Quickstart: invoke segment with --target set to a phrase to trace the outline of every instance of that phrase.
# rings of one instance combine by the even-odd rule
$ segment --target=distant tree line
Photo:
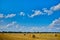
[[[9,32],[5,31],[4,31],[0,32],[1,33],[60,33],[60,32],[19,32],[7,31]]]

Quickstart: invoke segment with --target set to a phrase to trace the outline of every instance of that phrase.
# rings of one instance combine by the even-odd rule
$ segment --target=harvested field
[[[56,33],[0,33],[0,40],[60,40],[60,34],[58,33],[54,34]]]

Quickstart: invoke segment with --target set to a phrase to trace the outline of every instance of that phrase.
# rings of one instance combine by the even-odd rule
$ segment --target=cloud
[[[38,26],[34,27],[35,26],[31,27],[30,31],[33,32],[41,32],[46,31],[45,28],[46,27],[41,26],[43,27],[36,27]]]
[[[22,25],[16,23],[18,22],[13,21],[10,23],[9,23],[3,27],[3,25],[1,29],[0,27],[1,32],[3,30],[1,30],[2,28],[5,32],[5,30],[8,31],[13,31],[17,32],[15,31],[20,32],[52,32],[52,30],[60,30],[60,18],[57,19],[56,19],[48,26],[38,26],[40,27],[34,26],[29,27]],[[56,27],[56,25],[57,25],[57,26]],[[59,25],[59,26],[58,27],[58,25]]]
[[[13,26],[17,23],[14,21],[6,25],[8,27]]]
[[[59,18],[54,20],[53,22],[52,20],[52,23],[48,25],[48,27],[43,26],[45,27],[39,27],[41,26],[37,27],[34,26],[30,27],[22,26],[15,23],[17,22],[13,21],[13,22],[6,24],[8,25],[3,26],[2,24],[2,27],[0,29],[2,28],[2,29],[6,28],[5,29],[9,27],[11,27],[12,30],[12,27],[15,27],[16,30],[26,32],[39,32],[37,31],[41,32],[42,31],[53,30],[53,28],[57,30],[60,30],[60,16]],[[34,13],[30,15],[27,15],[31,18],[32,18],[36,16],[43,15],[47,15],[45,14],[51,15],[54,11],[59,10],[60,10],[60,2],[59,4],[51,7],[50,8],[49,10],[46,8],[41,9],[44,11],[37,10],[33,10],[32,12]],[[2,17],[7,18],[11,18],[17,15],[15,14],[9,14],[5,16],[3,15],[5,14],[0,14],[0,18],[4,18]],[[20,12],[19,16],[20,15],[21,16],[25,16],[25,13],[24,12]],[[3,22],[2,19],[0,22]],[[1,27],[1,23],[0,25]],[[18,29],[17,30],[17,28],[18,28]],[[24,29],[24,30],[23,31],[23,29]]]
[[[40,32],[45,31],[45,28],[44,27],[40,27],[34,26],[29,27],[22,25],[21,25],[14,21],[11,22],[1,26],[0,24],[0,30],[3,31],[8,31],[6,32],[10,31],[14,31],[17,32],[15,31],[20,32]]]
[[[35,13],[31,15],[27,15],[32,18],[36,16],[41,15],[43,13],[39,10],[34,10],[33,12]]]
[[[59,18],[54,20],[55,21],[51,21],[53,22],[47,26],[32,26],[28,27],[23,25],[18,24],[16,21],[13,21],[9,23],[6,25],[1,25],[3,26],[0,25],[1,26],[0,29],[1,31],[6,31],[4,30],[9,31],[13,31],[17,32],[15,31],[20,32],[58,32],[59,29],[60,31],[60,16]],[[1,29],[2,29],[3,30],[1,30]]]
[[[2,14],[0,14],[0,18],[3,18],[5,16]]]
[[[3,31],[8,31],[6,32],[11,31],[17,31],[17,29],[18,29],[20,25],[16,23],[18,22],[14,21],[11,21],[13,22],[8,23],[4,25],[5,24],[0,25],[0,30]]]
[[[25,13],[24,12],[20,12],[20,16],[25,16]]]
[[[43,8],[42,11],[38,10],[32,10],[33,14],[27,16],[31,18],[32,18],[39,15],[44,15],[49,14],[47,15],[52,15],[54,11],[60,10],[60,3],[56,5],[51,7],[48,9],[47,8]]]
[[[60,30],[60,28],[55,28],[58,30]]]
[[[52,10],[48,10],[47,8],[44,8],[42,9],[45,14],[51,15],[53,12]]]
[[[60,10],[60,3],[56,4],[58,5],[53,6],[48,9],[49,8],[43,8],[42,11],[38,10],[32,10],[33,14],[29,15],[26,15],[31,18],[32,18],[39,15],[44,15],[49,14],[47,15],[52,15],[54,11]],[[17,15],[15,14],[9,14],[5,16],[4,14],[0,13],[0,18],[11,18],[15,16]],[[20,12],[19,15],[21,16],[25,16],[25,13],[24,12]]]
[[[44,12],[49,15],[50,15],[55,11],[60,10],[60,3],[56,5],[51,7],[50,8],[49,10],[46,8],[41,9],[44,11],[42,12]]]
[[[49,9],[53,11],[60,10],[60,2],[59,4],[52,7]]]
[[[46,31],[44,27],[40,27],[34,26],[31,27],[21,26],[19,30],[18,28],[19,31],[24,32],[42,32]],[[24,29],[24,30],[23,31],[23,29]]]
[[[51,28],[53,28],[60,29],[60,18],[56,19],[48,26]]]
[[[6,18],[11,18],[17,15],[15,14],[9,14],[4,17]]]

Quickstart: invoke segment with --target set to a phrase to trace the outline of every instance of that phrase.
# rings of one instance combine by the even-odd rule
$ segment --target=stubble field
[[[0,33],[0,40],[60,40],[60,33]]]

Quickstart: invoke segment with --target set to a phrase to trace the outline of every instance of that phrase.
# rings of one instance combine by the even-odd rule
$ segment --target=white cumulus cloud
[[[4,17],[6,18],[11,18],[17,15],[15,14],[9,14]]]
[[[43,8],[42,11],[38,10],[32,10],[33,12],[33,14],[27,16],[31,18],[32,18],[39,15],[44,15],[49,14],[47,15],[52,15],[54,11],[60,10],[60,3],[56,5],[49,8],[50,9],[46,8]]]
[[[50,8],[49,10],[46,8],[41,9],[44,11],[42,12],[44,12],[49,15],[50,15],[55,11],[60,10],[60,3],[56,5],[51,7]]]
[[[60,18],[56,19],[48,26],[51,28],[53,28],[60,29]]]
[[[57,10],[60,10],[60,2],[59,4],[54,6],[49,9],[55,11]]]
[[[14,22],[12,22],[8,24],[7,23],[7,27],[12,26],[16,24],[16,22],[12,21]]]
[[[53,13],[52,10],[48,10],[47,8],[44,8],[42,9],[45,14],[51,15]]]
[[[32,17],[37,16],[43,13],[39,10],[35,10],[33,11],[34,13],[35,14],[27,15],[32,18]]]
[[[25,13],[24,12],[20,12],[20,16],[25,16]]]

